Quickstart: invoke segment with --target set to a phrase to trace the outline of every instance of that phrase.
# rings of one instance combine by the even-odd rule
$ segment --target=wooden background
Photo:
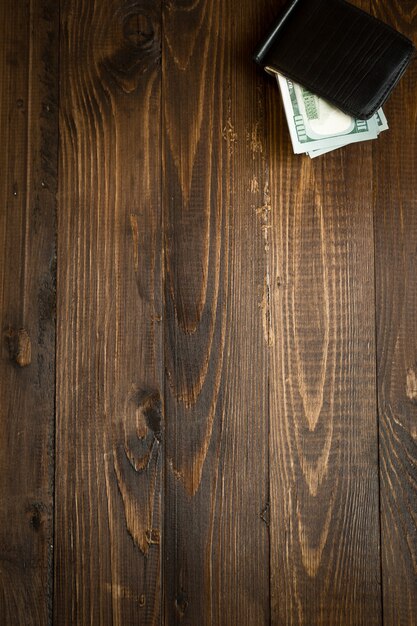
[[[160,625],[212,626],[417,624],[416,444],[417,440],[417,101],[415,60],[385,108],[391,129],[375,142],[351,146],[313,161],[293,154],[276,84],[253,65],[250,54],[283,3],[279,0],[63,0],[3,0],[0,4],[1,199],[0,214],[1,269],[0,508],[0,622],[5,625]],[[417,10],[414,0],[355,0],[361,6],[417,41]]]

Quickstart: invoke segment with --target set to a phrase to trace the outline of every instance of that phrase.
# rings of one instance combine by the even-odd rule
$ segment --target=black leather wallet
[[[368,119],[381,107],[404,72],[415,50],[412,42],[389,26],[344,0],[292,0],[285,8],[273,28],[255,53],[254,60],[270,73],[281,73],[321,97],[326,99],[343,111],[359,119]]]

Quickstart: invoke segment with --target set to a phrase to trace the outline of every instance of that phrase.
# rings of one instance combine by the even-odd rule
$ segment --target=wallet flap
[[[280,73],[300,84],[354,117],[367,120],[381,107],[404,72],[414,52],[414,47],[411,41],[386,24],[343,0],[292,0],[285,8],[279,19],[254,55],[254,60],[268,71]]]

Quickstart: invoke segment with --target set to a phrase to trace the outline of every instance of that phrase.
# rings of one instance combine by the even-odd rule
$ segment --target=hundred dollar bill
[[[277,80],[280,88],[294,152],[298,154],[331,148],[334,149],[343,145],[373,139],[378,136],[378,126],[375,116],[368,120],[358,120],[346,114],[300,85],[277,73]]]
[[[375,114],[378,130],[378,134],[389,129],[388,123],[385,115],[382,108],[380,108]]]
[[[387,120],[382,108],[380,108],[374,115],[375,122],[377,126],[377,131],[378,135],[382,132],[388,130],[389,128]],[[342,147],[349,144],[349,141],[345,141],[344,143],[340,143],[339,145],[328,148],[308,151],[308,155],[312,158],[315,158],[322,155]]]

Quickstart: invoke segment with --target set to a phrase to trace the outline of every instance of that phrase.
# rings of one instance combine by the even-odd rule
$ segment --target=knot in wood
[[[31,341],[28,333],[24,328],[17,330],[10,328],[6,335],[9,351],[9,358],[21,367],[28,366],[31,362]]]
[[[115,34],[113,22],[108,24],[107,33],[104,37],[106,44],[104,48],[107,52],[100,65],[103,72],[102,78],[106,79],[111,85],[117,85],[125,94],[130,94],[136,91],[141,81],[141,77],[151,71],[160,62],[161,54],[160,27],[160,18],[156,6],[144,5],[140,2],[134,2],[132,6],[124,7],[124,14],[119,16],[119,30]]]
[[[123,29],[124,37],[131,43],[137,47],[145,50],[151,48],[153,44],[155,36],[155,31],[150,16],[143,11],[139,11],[130,15],[125,18]]]
[[[162,403],[160,394],[158,390],[150,389],[138,389],[135,393],[132,398],[136,405],[142,412],[145,418],[147,427],[152,433],[154,438],[160,441],[162,437]]]

